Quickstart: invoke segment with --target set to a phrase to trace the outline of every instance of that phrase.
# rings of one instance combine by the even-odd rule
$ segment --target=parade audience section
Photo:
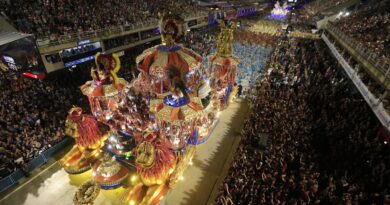
[[[367,49],[374,53],[388,64],[390,64],[389,56],[390,50],[389,43],[390,45],[389,32],[388,28],[390,25],[390,4],[379,4],[374,7],[363,7],[355,11],[349,13],[349,16],[340,18],[341,19],[335,22],[335,26],[341,29],[341,31],[354,40],[359,44],[357,45],[353,45]]]
[[[0,71],[0,179],[10,179],[12,185],[16,183],[9,175],[19,169],[25,176],[29,175],[28,163],[63,140],[65,136],[65,119],[74,105],[78,105],[79,118],[82,112],[95,114],[89,118],[96,121],[98,114],[102,123],[93,125],[99,129],[108,125],[122,133],[109,138],[111,144],[105,146],[102,142],[94,155],[99,156],[99,148],[110,150],[120,142],[119,137],[136,136],[145,141],[145,145],[137,147],[137,153],[128,152],[124,159],[141,155],[137,169],[147,178],[151,176],[148,161],[141,157],[155,157],[143,148],[156,139],[157,133],[142,135],[145,127],[156,129],[157,124],[144,124],[151,110],[159,115],[159,129],[165,131],[167,147],[160,148],[160,142],[153,142],[158,154],[170,148],[169,156],[158,161],[157,168],[164,167],[164,173],[173,174],[173,166],[191,140],[195,140],[191,146],[195,146],[202,133],[207,140],[216,122],[214,113],[179,126],[172,123],[176,119],[185,118],[182,110],[193,110],[194,115],[212,102],[224,102],[224,106],[214,103],[217,117],[236,96],[250,103],[251,112],[245,121],[240,143],[226,177],[220,186],[215,204],[227,205],[240,204],[390,204],[390,136],[386,127],[389,123],[379,122],[372,110],[380,108],[390,110],[390,98],[385,87],[375,81],[352,56],[326,37],[328,32],[321,33],[325,43],[315,34],[311,33],[311,27],[306,21],[324,10],[346,3],[346,0],[330,0],[323,4],[316,0],[304,7],[305,18],[300,19],[292,32],[283,31],[281,22],[259,19],[242,20],[237,30],[218,34],[222,29],[211,25],[191,30],[184,27],[167,26],[167,31],[154,29],[143,33],[102,40],[106,54],[112,49],[148,38],[160,32],[167,37],[161,43],[157,40],[121,52],[120,67],[115,53],[112,57],[120,68],[105,68],[104,79],[100,81],[102,69],[91,72],[91,67],[106,67],[103,63],[87,62],[59,72],[49,74],[45,80],[30,79],[12,71]],[[0,0],[0,13],[20,31],[33,34],[39,39],[57,40],[63,38],[70,39],[88,33],[104,32],[108,35],[114,28],[143,28],[152,24],[157,25],[159,13],[172,11],[181,11],[183,18],[205,12],[196,2],[183,0],[170,0],[162,2],[157,0],[108,0],[104,1],[78,0],[40,1],[24,0]],[[378,4],[374,7],[365,7],[340,15],[336,21],[327,25],[358,45],[353,48],[363,48],[371,55],[366,57],[375,60],[376,66],[389,65],[389,35],[390,9],[389,4]],[[132,90],[121,104],[126,109],[113,111],[104,116],[92,109],[105,107],[91,103],[91,110],[88,105],[100,96],[88,89],[84,90],[89,99],[81,93],[80,86],[92,77],[93,81],[83,87],[101,86],[104,80],[114,85],[118,96],[126,86],[117,83],[117,75],[131,84]],[[192,165],[193,151],[176,169],[174,181],[183,181],[182,175],[187,165]],[[96,50],[95,46],[86,46],[60,53],[62,58],[69,58],[78,54]],[[69,164],[76,156],[80,157],[80,164],[92,169],[75,148],[62,165],[72,175]],[[209,57],[214,53],[235,60],[213,66]],[[170,32],[184,34],[184,30],[189,32],[179,42],[168,42],[174,38]],[[144,106],[154,98],[164,96],[170,92],[170,97],[156,99],[152,110]],[[168,192],[167,183],[152,179],[151,184],[162,184],[164,194]],[[202,98],[190,99],[189,90],[204,94]],[[132,193],[143,193],[150,184],[145,183]],[[194,66],[193,73],[189,67],[187,75],[181,72],[182,65]],[[160,68],[167,69],[168,79],[157,74]],[[104,161],[109,168],[115,160],[106,155]],[[364,98],[365,93],[375,100],[368,106]],[[112,106],[111,96],[105,94],[107,107]],[[165,121],[163,107],[169,111],[169,123]],[[218,74],[209,79],[212,74],[205,71],[218,69]],[[122,118],[117,116],[124,110],[129,113]],[[167,63],[173,60],[177,63],[176,68]],[[222,88],[213,90],[208,83]],[[84,145],[80,145],[80,154],[84,151]],[[186,88],[187,80],[193,88]],[[178,138],[179,130],[185,138]],[[104,141],[106,136],[99,136],[99,140]],[[106,178],[100,178],[104,185]],[[128,203],[132,196],[129,191]],[[172,164],[166,163],[169,157]],[[231,62],[238,62],[230,67]],[[143,93],[145,98],[140,100]]]
[[[191,15],[201,12],[203,9],[190,1],[182,0],[178,1],[174,0],[166,1],[162,2],[157,0],[146,1],[138,0],[134,1],[130,0],[123,1],[115,0],[102,1],[80,0],[39,1],[29,0],[28,1],[20,0],[10,1],[2,0],[0,3],[0,13],[5,14],[6,17],[22,32],[35,34],[38,38],[43,38],[50,37],[51,41],[61,36],[65,38],[70,37],[74,34],[78,34],[116,28],[120,26],[127,27],[141,27],[149,24],[158,22],[158,13],[164,11],[181,11],[185,17]]]
[[[286,39],[281,41],[275,49],[268,66],[268,73],[253,91],[250,98],[252,102],[253,109],[252,113],[246,121],[241,143],[226,179],[220,188],[219,196],[216,201],[217,204],[382,204],[388,195],[390,173],[385,169],[390,162],[388,154],[389,147],[384,139],[386,133],[366,103],[355,89],[331,55],[323,42],[310,40]],[[269,137],[264,152],[260,148],[260,138],[265,135]]]
[[[17,168],[25,168],[26,163],[44,151],[60,141],[65,137],[64,130],[64,119],[69,108],[76,103],[86,105],[76,87],[82,82],[77,80],[81,78],[75,79],[71,74],[67,75],[57,76],[50,80],[40,81],[15,75],[11,73],[6,73],[0,72],[0,79],[1,88],[0,97],[0,143],[1,173],[1,177],[4,177],[11,173]]]

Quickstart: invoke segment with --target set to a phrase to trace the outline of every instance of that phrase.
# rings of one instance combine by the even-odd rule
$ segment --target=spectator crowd
[[[123,1],[119,0],[100,0],[96,1],[90,0],[60,0],[56,1],[40,0],[0,0],[0,13],[10,20],[20,31],[34,34],[39,38],[50,37],[51,41],[62,36],[68,38],[75,34],[79,35],[88,32],[98,31],[104,29],[112,29],[120,27],[132,27],[145,26],[151,23],[157,23],[159,12],[173,11],[175,12],[180,11],[185,16],[187,16],[202,12],[202,8],[190,1],[182,0],[171,0],[162,2],[158,0],[151,0],[147,1],[137,0],[127,0]]]
[[[86,53],[93,51],[96,51],[98,48],[93,45],[84,45],[82,46],[78,46],[77,48],[67,49],[66,49],[60,54],[62,58],[66,58]]]
[[[0,82],[1,86],[0,97],[0,154],[1,162],[0,173],[2,178],[10,173],[16,168],[25,168],[27,162],[57,143],[64,138],[64,121],[66,118],[68,110],[73,105],[86,105],[86,101],[83,101],[81,93],[77,87],[83,80],[71,79],[75,76],[54,76],[49,80],[38,80],[22,77],[10,72],[0,72]]]
[[[374,53],[390,65],[390,39],[389,37],[390,33],[389,29],[390,25],[390,4],[388,1],[384,1],[381,3],[375,4],[370,6],[366,5],[360,7],[356,10],[349,12],[347,12],[343,15],[348,15],[342,17],[337,21],[335,23],[335,27],[336,26],[349,37],[355,40],[359,44],[353,46],[359,46],[363,48],[367,49]]]
[[[381,204],[390,203],[390,150],[387,140],[389,135],[345,75],[335,59],[331,56],[324,43],[318,40],[281,37],[277,25],[267,22],[261,22],[249,30],[238,30],[235,35],[234,53],[244,59],[241,70],[250,70],[254,73],[261,73],[258,83],[250,87],[247,96],[250,101],[252,112],[245,122],[240,144],[228,174],[219,191],[215,204]],[[0,156],[1,160],[0,177],[4,177],[19,167],[24,169],[27,162],[63,139],[64,135],[64,121],[71,105],[79,105],[88,113],[88,102],[82,95],[78,87],[90,78],[88,69],[93,65],[86,64],[65,74],[54,75],[44,80],[35,80],[17,76],[9,72],[0,72]],[[182,11],[187,16],[202,9],[186,0],[160,2],[156,0],[145,1],[113,0],[102,1],[80,0],[39,1],[0,0],[0,12],[15,24],[19,30],[35,34],[39,37],[56,37],[120,26],[134,26],[157,21],[157,13],[164,10]],[[389,19],[388,8],[378,13],[367,12],[362,15],[354,15],[335,24],[357,40],[384,56],[387,52],[387,33],[382,30],[388,27]],[[205,57],[212,53],[218,31],[214,26],[190,31],[181,43]],[[129,82],[136,77],[135,57],[145,49],[158,43],[152,42],[125,52],[121,58],[122,68],[118,74]],[[105,41],[106,47],[112,48],[138,40],[138,36],[128,36]],[[142,39],[155,35],[154,31],[143,33]],[[80,50],[71,51],[62,55],[71,56]],[[343,1],[331,0],[333,5]],[[239,74],[238,79],[246,79]]]
[[[205,27],[191,30],[191,31],[186,34],[180,43],[182,43],[185,47],[190,48],[204,57],[212,53],[214,51],[211,49],[215,48],[216,42],[216,38],[220,32],[218,26],[207,26]]]
[[[377,119],[361,96],[354,88],[337,63],[333,58],[322,41],[289,38],[279,41],[269,62],[263,78],[249,94],[251,101],[252,113],[245,122],[241,141],[230,169],[217,197],[216,204],[358,204],[389,204],[390,189],[389,152],[390,147],[384,140],[388,134],[381,126]],[[262,143],[265,137],[267,143]]]
[[[311,18],[312,17],[320,12],[330,8],[333,7],[337,6],[346,2],[348,0],[330,0],[324,1],[318,0],[314,0],[304,5],[303,10],[304,12],[307,16],[307,18]]]

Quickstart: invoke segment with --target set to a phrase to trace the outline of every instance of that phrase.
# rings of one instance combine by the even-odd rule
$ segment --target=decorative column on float
[[[210,84],[212,88],[212,103],[215,109],[222,110],[226,108],[232,98],[234,98],[237,91],[237,88],[235,84],[236,79],[236,74],[237,66],[240,62],[238,57],[233,56],[233,49],[234,31],[237,27],[237,23],[233,22],[230,26],[226,25],[224,21],[221,21],[220,24],[221,31],[218,37],[217,44],[217,52],[208,56],[210,64],[209,71],[211,75]]]
[[[171,14],[166,14],[161,18],[160,25],[160,29],[162,36],[162,43],[152,48],[146,50],[136,58],[138,69],[142,72],[136,81],[141,89],[147,89],[151,93],[150,102],[150,111],[154,118],[156,128],[166,145],[175,152],[179,152],[184,149],[190,139],[196,138],[197,128],[193,122],[202,115],[203,107],[198,93],[199,89],[205,82],[203,76],[207,75],[201,65],[202,57],[194,51],[176,42],[187,32],[185,21],[177,15]],[[196,140],[193,140],[196,145]]]
[[[154,148],[163,147],[169,149],[171,153],[174,153],[176,163],[175,168],[170,169],[168,182],[170,186],[176,183],[188,164],[188,162],[193,156],[198,139],[198,125],[194,122],[204,116],[202,101],[199,95],[199,90],[205,83],[206,70],[202,68],[201,63],[202,57],[194,51],[177,43],[187,30],[184,19],[177,15],[173,14],[166,14],[161,17],[160,24],[160,30],[162,37],[162,43],[154,47],[147,49],[140,55],[136,59],[137,67],[141,71],[138,79],[134,81],[134,85],[139,90],[149,94],[150,98],[150,113],[153,120],[153,135],[156,138],[151,142],[145,139],[143,145],[148,145],[150,149]],[[137,165],[138,172],[141,173],[141,179],[148,185],[164,183],[166,174],[150,175],[148,170],[153,170],[157,167],[148,167],[142,164],[140,159]],[[161,171],[165,173],[167,169],[163,169],[159,166]],[[154,161],[161,160],[156,158]]]

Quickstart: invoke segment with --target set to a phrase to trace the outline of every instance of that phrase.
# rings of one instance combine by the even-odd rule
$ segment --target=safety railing
[[[390,66],[389,62],[387,62],[385,58],[379,56],[375,53],[371,51],[371,50],[347,35],[337,27],[330,22],[329,21],[326,25],[326,29],[330,30],[331,31],[335,34],[342,40],[350,47],[356,51],[360,56],[369,62],[381,72],[388,78],[390,77]]]
[[[28,172],[30,172],[48,162],[49,159],[56,153],[63,148],[71,143],[73,141],[69,138],[67,137],[62,140],[62,141],[51,147],[30,161],[28,162],[27,166]],[[16,184],[21,179],[25,176],[22,170],[18,169],[11,174],[4,178],[0,180],[0,193],[5,191],[9,188]]]
[[[116,26],[118,27],[112,27],[105,29],[101,29],[92,31],[88,31],[77,33],[73,33],[52,38],[52,40],[50,37],[40,38],[37,39],[37,46],[44,47],[58,45],[66,43],[78,41],[84,39],[88,39],[96,37],[102,37],[120,33],[127,32],[134,30],[151,27],[158,27],[158,19],[150,19],[149,21],[139,22],[135,24]],[[196,12],[185,17],[186,20],[206,16],[209,12],[202,11],[200,12]]]

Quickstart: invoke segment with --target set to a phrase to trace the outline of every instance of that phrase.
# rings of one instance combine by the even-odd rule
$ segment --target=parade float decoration
[[[231,97],[236,96],[231,92],[236,92],[236,88],[235,83],[236,79],[236,73],[237,67],[240,61],[237,57],[233,56],[233,52],[232,47],[233,47],[234,31],[237,27],[236,22],[232,22],[231,26],[226,25],[224,21],[220,22],[221,31],[218,37],[217,46],[217,50],[215,54],[211,54],[208,58],[210,63],[209,72],[211,75],[210,83],[212,87],[213,91],[212,99],[213,107],[219,110],[225,109],[229,102]]]
[[[232,33],[235,27],[224,28],[224,33],[220,35],[219,54],[212,61],[216,63],[212,69],[206,69],[201,66],[202,57],[192,50],[176,43],[186,31],[184,20],[176,15],[168,14],[163,16],[159,26],[162,36],[162,44],[146,50],[136,58],[137,67],[142,72],[130,84],[116,75],[120,67],[120,61],[116,55],[97,53],[95,61],[96,67],[91,70],[92,81],[88,81],[81,88],[82,93],[88,97],[93,116],[89,115],[82,115],[79,109],[72,110],[67,125],[69,130],[77,130],[82,140],[76,139],[77,149],[63,159],[64,168],[67,172],[77,174],[68,168],[78,156],[87,155],[76,162],[88,169],[92,167],[90,188],[81,188],[82,192],[76,194],[75,201],[81,205],[83,194],[89,200],[95,197],[92,193],[101,188],[104,195],[111,191],[118,190],[120,197],[115,197],[125,204],[136,204],[155,205],[160,203],[168,192],[181,179],[184,172],[191,163],[195,154],[197,145],[206,141],[217,118],[216,110],[212,108],[213,86],[218,83],[226,88],[233,85],[235,77],[235,65],[239,62],[231,54]],[[99,129],[98,122],[110,129],[104,136]],[[220,60],[227,58],[230,62]],[[70,122],[75,122],[76,126]]]
[[[159,98],[163,98],[169,92],[170,84],[167,73],[167,69],[170,64],[178,68],[181,74],[185,75],[185,79],[186,87],[190,93],[195,93],[201,84],[201,63],[202,57],[192,50],[184,47],[176,42],[184,35],[187,30],[186,29],[184,20],[176,15],[169,14],[164,16],[160,22],[160,28],[162,36],[162,44],[153,47],[146,50],[136,58],[136,62],[140,71],[141,71],[138,82],[141,86],[149,88],[151,92]]]
[[[149,186],[156,185],[160,185],[166,182],[167,179],[174,169],[176,164],[176,158],[172,151],[164,144],[158,134],[153,132],[146,133],[142,142],[137,146],[136,151],[136,165],[137,171],[144,185]]]
[[[84,114],[82,109],[78,107],[73,107],[69,112],[68,116],[66,120],[66,134],[71,137],[75,138],[75,144],[73,147],[65,156],[61,161],[65,171],[71,174],[76,174],[81,173],[90,169],[90,164],[94,162],[98,158],[100,154],[100,150],[104,145],[105,135],[101,131],[99,127],[98,123],[94,117],[90,115]]]
[[[201,100],[202,105],[206,110],[209,107],[212,93],[211,92],[212,90],[210,84],[209,76],[208,76],[206,81],[201,85],[198,91],[198,96]]]
[[[102,189],[113,189],[118,187],[122,185],[122,181],[128,176],[129,171],[126,167],[115,160],[115,157],[111,157],[109,154],[105,154],[103,158],[94,163],[93,167],[93,171],[92,175],[93,175],[95,181],[99,184]]]
[[[116,120],[124,134],[130,135],[136,137],[141,137],[144,130],[148,128],[151,124],[149,117],[149,99],[148,95],[144,95],[136,91],[135,87],[131,85],[127,85],[124,89],[122,93],[122,101],[121,105],[114,116],[113,118],[122,120]],[[114,118],[117,116],[119,118]]]
[[[101,122],[106,124],[110,126],[111,128],[120,130],[119,123],[113,118],[116,110],[117,110],[122,100],[122,91],[124,87],[129,83],[122,78],[118,78],[116,74],[120,68],[120,62],[118,57],[116,54],[112,55],[105,55],[97,52],[95,59],[96,67],[91,69],[91,75],[93,80],[87,82],[81,86],[81,90],[83,94],[87,96],[89,101],[92,114]]]
[[[100,188],[98,184],[93,180],[89,180],[81,185],[76,192],[74,196],[73,201],[75,205],[92,205],[94,204],[94,200],[98,197],[100,190]]]
[[[282,6],[279,1],[277,1],[274,6],[274,7],[271,12],[271,18],[276,19],[285,19],[289,11],[288,10],[288,6],[286,1]]]
[[[167,69],[168,82],[171,86],[171,91],[162,99],[158,99],[151,100],[150,105],[151,112],[154,113],[156,123],[160,131],[160,135],[166,139],[166,146],[176,152],[181,151],[186,145],[191,137],[194,143],[196,143],[196,127],[194,127],[194,121],[205,113],[202,112],[203,108],[200,98],[191,96],[187,93],[187,89],[185,83],[185,77],[175,65],[170,65]]]
[[[125,133],[121,132],[111,132],[108,137],[108,138],[106,142],[107,150],[111,155],[115,157],[119,160],[125,160],[123,159],[129,160],[134,157],[134,153],[133,150],[135,146],[136,148],[136,143],[134,137]]]
[[[160,135],[168,140],[168,146],[175,151],[180,151],[188,143],[188,139],[192,139],[191,143],[196,144],[197,130],[194,123],[201,115],[206,115],[205,119],[210,121],[203,109],[203,104],[208,104],[207,100],[210,92],[207,77],[207,72],[201,65],[202,57],[190,49],[186,48],[181,45],[176,43],[186,30],[183,19],[176,15],[168,14],[163,17],[160,23],[160,28],[162,35],[162,44],[146,50],[136,59],[139,70],[142,72],[136,82],[143,87],[149,87],[154,97],[150,102],[150,112],[154,115]]]

